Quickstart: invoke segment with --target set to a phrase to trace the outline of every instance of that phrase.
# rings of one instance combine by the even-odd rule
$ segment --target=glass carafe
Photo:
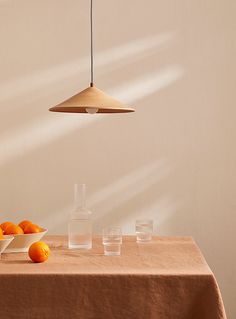
[[[70,216],[68,226],[68,243],[69,249],[92,249],[92,226],[91,213],[86,207],[86,184],[74,184],[74,208]]]

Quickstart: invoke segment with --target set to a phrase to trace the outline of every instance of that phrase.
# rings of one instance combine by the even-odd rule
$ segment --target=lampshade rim
[[[68,99],[50,108],[49,111],[55,112],[78,113],[88,113],[86,109],[90,108],[91,109],[98,109],[97,113],[123,113],[134,112],[134,109],[128,106],[124,105],[119,101],[108,95],[106,93],[94,86],[91,86],[74,95]]]
[[[93,109],[97,109],[99,110],[95,113],[129,113],[134,112],[136,111],[132,108],[120,107],[107,107],[89,106],[91,105],[83,106],[63,106],[57,105],[59,106],[56,106],[49,108],[49,111],[54,112],[73,113],[89,113],[85,110],[88,108]]]

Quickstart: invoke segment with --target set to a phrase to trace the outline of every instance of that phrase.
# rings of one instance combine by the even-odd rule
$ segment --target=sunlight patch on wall
[[[0,6],[4,6],[12,4],[12,0],[0,0]]]
[[[152,163],[150,163],[127,175],[122,177],[88,198],[89,206],[103,213],[96,216],[95,221],[97,231],[99,231],[101,222],[112,210],[116,210],[120,204],[124,204],[138,194],[143,192],[163,178],[168,175],[170,171],[170,167],[167,162],[163,160]],[[176,81],[183,76],[184,70],[179,66],[171,66],[148,76],[146,76],[122,86],[112,90],[118,99],[122,99],[128,101],[128,103],[134,103],[148,95],[154,93]],[[52,138],[57,138],[68,132],[64,131],[78,128],[76,122],[74,127],[71,125],[60,127],[60,122],[58,122],[59,125],[56,131],[61,133],[57,136],[56,135]],[[70,209],[69,206],[68,208],[57,214],[61,215],[62,217],[58,219],[55,225],[55,228],[61,224],[65,210],[67,213]],[[82,125],[88,125],[93,121],[99,120],[102,118],[99,115],[91,117],[91,122],[89,122],[90,118],[89,117],[87,122]],[[170,212],[174,211],[175,204],[173,203],[168,205],[171,207]],[[49,221],[46,216],[44,223],[48,225]],[[134,213],[136,214],[141,214],[141,210]],[[50,216],[54,216],[53,212]],[[109,207],[107,204],[109,201]]]
[[[3,165],[13,159],[24,155],[32,150],[36,149],[41,146],[48,144],[61,137],[73,131],[84,127],[96,121],[104,119],[107,115],[98,114],[93,116],[89,115],[61,114],[49,114],[48,112],[47,116],[41,118],[28,125],[23,126],[13,131],[7,132],[0,137],[0,165]],[[176,81],[183,75],[184,71],[180,66],[173,66],[162,70],[125,84],[114,89],[111,89],[112,95],[118,99],[127,103],[132,104],[153,93],[154,93]]]
[[[174,66],[170,66],[163,69],[159,71],[155,71],[154,73],[146,75],[142,75],[139,79],[135,79],[132,83],[132,86],[130,83],[124,84],[118,88],[108,92],[113,96],[118,96],[119,99],[127,103],[131,103],[135,100],[136,101],[152,94],[168,86],[182,77],[184,73],[184,69],[181,66],[175,65]]]
[[[167,177],[170,173],[171,168],[165,160],[158,160],[152,164],[148,164],[143,167],[139,167],[136,171],[129,175],[123,177],[116,186],[116,182],[110,185],[106,189],[102,191],[103,195],[102,197],[100,192],[96,195],[98,199],[100,195],[102,199],[104,198],[103,202],[94,205],[95,209],[100,212],[100,214],[96,213],[95,220],[99,227],[100,221],[107,220],[108,223],[112,220],[122,219],[122,215],[123,215],[120,211],[120,206],[129,206],[128,202],[131,201],[140,194],[141,195],[152,187],[157,187],[157,184],[163,179]],[[132,215],[137,212],[134,212],[129,209],[129,214]],[[119,211],[118,216],[115,212]],[[116,191],[118,187],[119,191]]]
[[[170,174],[170,166],[166,160],[162,159],[151,163],[146,164],[121,177],[114,182],[100,189],[94,194],[87,197],[87,203],[89,208],[93,211],[94,229],[98,233],[105,224],[104,223],[111,211],[124,204],[138,194],[140,194],[151,186],[164,178]],[[73,208],[73,203],[67,207],[56,211],[47,216],[41,218],[41,223],[49,227],[50,225],[50,230],[56,229],[65,222]],[[128,212],[127,217],[129,220],[129,213],[132,217],[133,212]],[[120,218],[116,214],[115,219]],[[55,214],[58,217],[55,219]]]
[[[150,176],[155,176],[155,180],[161,179],[162,177],[167,175],[169,172],[168,166],[166,161],[162,160],[158,160],[158,161],[151,163],[145,165],[138,168],[138,170],[132,171],[128,174],[117,179],[111,184],[110,184],[96,192],[93,196],[89,197],[89,203],[91,207],[96,206],[102,202],[107,203],[105,202],[113,203],[114,205],[120,203],[121,198],[123,202],[124,201],[138,192],[144,187],[151,181]],[[110,209],[114,207],[109,206]]]
[[[3,165],[17,157],[25,156],[28,152],[38,148],[42,145],[48,144],[57,139],[64,136],[66,132],[70,132],[70,131],[85,127],[98,119],[89,115],[83,115],[83,120],[80,116],[76,115],[58,114],[60,115],[51,114],[51,117],[41,118],[31,124],[10,132],[11,133],[2,134],[0,140],[0,165]],[[101,119],[103,116],[101,114]]]
[[[171,196],[166,195],[161,197],[157,197],[156,201],[151,203],[145,202],[145,205],[137,209],[131,214],[133,215],[127,214],[125,217],[123,216],[117,220],[117,216],[115,216],[114,220],[116,224],[119,224],[122,228],[124,234],[130,234],[130,229],[134,228],[133,229],[133,233],[135,230],[135,219],[146,219],[148,214],[148,219],[152,219],[154,222],[154,234],[160,235],[160,230],[163,224],[167,222],[171,217],[172,215],[176,214],[177,211],[181,203],[177,203]]]
[[[89,57],[79,59],[74,61],[32,74],[9,81],[0,83],[0,102],[15,98],[23,95],[27,95],[28,93],[41,88],[45,88],[49,85],[54,84],[74,76],[78,76],[83,72],[89,71],[90,66]],[[96,68],[99,72],[99,69],[107,65],[116,63],[124,59],[138,55],[138,56],[143,52],[149,51],[153,49],[163,48],[165,46],[169,43],[175,34],[174,32],[168,32],[158,35],[147,36],[147,37],[133,41],[117,47],[106,50],[96,54]]]

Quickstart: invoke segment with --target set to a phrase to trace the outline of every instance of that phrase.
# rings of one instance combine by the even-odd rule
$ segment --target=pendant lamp
[[[90,65],[91,77],[90,86],[84,90],[75,95],[70,98],[55,106],[50,108],[49,111],[56,112],[79,113],[88,113],[92,114],[99,113],[123,113],[134,112],[133,108],[126,106],[117,100],[112,98],[94,85],[93,55],[93,0],[90,0],[90,28],[91,54]]]

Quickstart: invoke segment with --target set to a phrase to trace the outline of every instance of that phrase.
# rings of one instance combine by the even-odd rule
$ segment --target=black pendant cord
[[[94,65],[93,60],[93,0],[91,0],[90,7],[90,42],[91,58],[91,66],[90,64],[91,69],[91,73],[90,86],[93,87],[94,70],[92,69],[94,68],[93,63]]]

